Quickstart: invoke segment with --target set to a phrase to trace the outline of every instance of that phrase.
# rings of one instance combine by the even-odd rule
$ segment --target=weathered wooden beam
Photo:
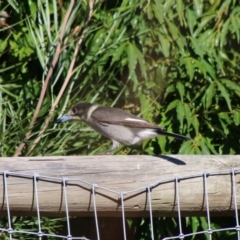
[[[98,216],[121,216],[122,210],[121,192],[124,199],[124,208],[125,216],[149,216],[150,198],[153,216],[176,216],[178,209],[178,195],[182,216],[205,215],[207,203],[206,194],[207,192],[211,214],[219,215],[234,214],[234,199],[235,195],[239,207],[240,205],[240,156],[188,155],[154,156],[134,155],[122,156],[116,155],[112,156],[72,156],[66,157],[62,156],[46,157],[0,157],[0,172],[2,176],[0,183],[0,214],[7,214],[7,203],[6,198],[8,197],[11,215],[36,215],[36,192],[38,196],[39,207],[41,215],[53,216],[66,214],[65,189],[67,193],[68,209],[70,215],[81,216],[94,216],[94,200],[93,189],[95,193],[96,207]],[[34,173],[37,180],[34,184]],[[67,183],[65,188],[63,182]]]

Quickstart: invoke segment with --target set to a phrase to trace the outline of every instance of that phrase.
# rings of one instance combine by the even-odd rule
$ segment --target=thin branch
[[[21,144],[19,146],[14,155],[15,156],[19,156],[21,153],[24,147],[26,142],[29,138],[31,134],[33,128],[37,118],[43,102],[49,83],[50,80],[53,73],[53,71],[57,63],[61,52],[61,48],[62,42],[64,35],[66,27],[68,20],[73,8],[75,1],[76,0],[71,0],[69,7],[66,14],[63,22],[62,27],[60,34],[58,43],[56,49],[54,57],[52,63],[45,80],[43,86],[42,85],[42,90],[39,98],[37,106],[30,124],[29,130],[26,134],[25,138]]]
[[[40,140],[43,134],[47,128],[52,118],[53,113],[59,102],[74,72],[74,68],[73,70],[76,61],[76,57],[77,57],[84,38],[87,31],[87,28],[90,22],[93,15],[93,1],[89,1],[89,12],[87,20],[84,28],[78,42],[77,43],[74,53],[73,58],[70,65],[66,78],[56,99],[52,106],[52,107],[48,116],[43,127],[38,136],[34,141],[29,150],[27,154],[28,155],[30,154]]]

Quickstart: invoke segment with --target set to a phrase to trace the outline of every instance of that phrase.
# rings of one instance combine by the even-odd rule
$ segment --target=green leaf
[[[170,8],[171,8],[174,3],[172,0],[168,0],[164,1],[164,3],[163,8],[165,12],[168,12]]]
[[[218,154],[218,153],[215,149],[212,143],[211,144],[211,139],[209,138],[205,138],[205,142],[207,147],[209,148],[207,149],[210,149],[213,154]]]
[[[209,237],[209,236],[207,232],[208,228],[208,224],[205,217],[200,217],[201,226],[204,231],[206,231],[204,234],[207,240]]]
[[[184,109],[186,120],[187,120],[188,128],[189,128],[192,122],[192,115],[189,105],[185,103],[184,105],[185,111]]]
[[[206,70],[204,66],[201,61],[195,60],[195,65],[199,70],[197,71],[204,75],[204,78],[207,78],[208,77],[207,74]]]
[[[166,137],[158,137],[157,140],[161,150],[161,152],[165,152],[166,151],[166,147],[167,139]]]
[[[161,44],[161,48],[162,52],[163,53],[165,57],[169,57],[170,55],[170,43],[169,39],[164,36],[165,35],[159,34],[160,36],[159,35],[159,40]]]
[[[201,155],[201,151],[199,147],[197,146],[196,146],[192,147],[192,148],[189,152],[188,154],[195,155],[196,154]]]
[[[181,81],[177,81],[176,87],[180,95],[181,100],[183,103],[183,99],[185,94],[185,88],[182,82]]]
[[[207,89],[203,99],[203,103],[206,109],[208,109],[212,104],[212,100],[215,95],[215,83],[213,82],[212,81]]]
[[[218,80],[228,88],[234,91],[236,91],[240,93],[240,87],[237,83],[232,80],[224,79],[220,79],[222,80]]]
[[[199,123],[198,116],[196,115],[194,115],[192,119],[192,124],[195,130],[196,134],[199,132]]]
[[[179,31],[177,27],[176,28],[176,24],[175,26],[171,21],[167,21],[168,26],[169,28],[170,34],[171,34],[173,39],[176,40],[178,39],[180,42],[179,35]]]
[[[221,125],[223,130],[224,134],[227,135],[229,134],[229,130],[227,125],[226,124],[223,120],[219,119]]]
[[[177,0],[177,7],[178,17],[180,21],[181,27],[183,25],[183,21],[184,9],[182,0]]]
[[[191,141],[185,141],[181,146],[180,151],[179,149],[179,154],[188,154],[194,149],[193,145]]]
[[[240,110],[234,110],[233,115],[233,119],[236,126],[238,126],[240,123]]]
[[[1,54],[5,51],[7,46],[8,46],[8,42],[6,41],[0,41],[0,54]]]
[[[217,79],[216,78],[215,70],[214,70],[213,66],[209,64],[206,60],[202,59],[200,60],[202,64],[206,70],[206,72],[210,75],[213,80]]]
[[[175,108],[180,104],[182,103],[177,99],[177,100],[172,101],[170,104],[169,103],[165,112],[166,113]]]
[[[186,57],[188,58],[184,58],[185,65],[187,72],[188,75],[190,79],[190,81],[193,79],[194,75],[195,68],[194,59],[190,58],[192,57]]]
[[[228,113],[224,112],[221,112],[218,114],[219,118],[220,118],[224,120],[230,125],[232,122]]]
[[[227,103],[229,110],[232,111],[231,102],[230,97],[225,87],[218,81],[216,81],[218,88],[221,92],[222,96],[223,96]]]
[[[142,74],[144,78],[147,78],[146,63],[145,64],[144,54],[143,56],[142,52],[140,52],[138,48],[135,48],[137,54],[137,58],[141,71]]]
[[[204,52],[202,47],[201,46],[201,41],[198,39],[191,37],[190,40],[191,38],[191,42],[193,46],[193,48],[196,54],[197,54],[201,57],[199,58],[203,58]]]
[[[180,122],[180,129],[184,128],[183,127],[183,122],[185,114],[184,104],[183,103],[179,101],[179,104],[178,104],[176,109],[177,113],[177,118]]]
[[[123,54],[124,54],[125,46],[126,48],[126,43],[122,43],[114,52],[113,57],[111,62],[111,66],[116,62],[117,62],[121,59]]]
[[[196,24],[197,23],[195,14],[191,9],[187,8],[186,11],[186,15],[188,27],[190,30],[192,36],[193,34],[194,28]]]
[[[195,93],[195,97],[194,95],[192,101],[196,101],[197,100],[198,102],[198,98],[202,98],[200,97],[204,96],[207,86],[203,86]]]
[[[216,16],[215,12],[214,14],[204,15],[202,17],[199,24],[198,23],[198,28],[196,28],[195,33],[194,31],[193,37],[196,37],[197,38],[200,33],[203,29],[204,27],[205,29],[207,25],[213,18],[217,17]]]
[[[197,217],[191,217],[191,226],[190,224],[192,231],[192,233],[196,233],[199,227],[199,222]],[[192,240],[194,240],[196,236],[197,235],[193,235],[191,239]]]
[[[229,32],[230,19],[228,18],[224,23],[222,28],[221,31],[220,43],[220,47],[223,48],[226,43],[228,42],[228,38],[227,36]]]
[[[166,99],[166,98],[169,94],[170,93],[174,92],[176,88],[175,84],[172,84],[168,86],[166,90],[164,95],[164,99]]]
[[[239,24],[239,20],[237,16],[236,16],[238,13],[236,13],[236,15],[234,13],[230,16],[231,22],[231,23],[233,30],[237,36],[237,40],[238,42],[240,41],[240,37]],[[239,8],[240,7],[236,8],[232,11],[235,12],[233,11],[237,11],[239,12]]]
[[[154,13],[156,18],[158,19],[159,23],[161,23],[161,25],[164,21],[164,16],[162,14],[162,10],[163,6],[161,2],[159,0],[155,0],[156,7],[154,7],[154,4],[152,9]]]
[[[209,2],[213,5],[211,6],[210,7],[207,11],[206,13],[205,11],[205,15],[207,15],[212,14],[216,12],[218,7],[221,2],[221,0],[212,0]]]
[[[128,56],[128,66],[130,74],[129,73],[130,79],[134,73],[137,62],[137,55],[135,47],[132,43],[129,42],[127,47],[126,49]]]
[[[200,139],[200,145],[202,152],[202,154],[210,154],[210,152],[205,142],[205,140],[202,136]]]
[[[96,32],[92,41],[92,44],[90,45],[91,47],[90,51],[92,52],[96,52],[100,47],[103,43],[106,38],[107,33],[105,29],[103,28],[101,29],[100,29]]]
[[[204,5],[202,0],[195,0],[193,1],[194,5],[194,8],[197,15],[199,18],[201,16],[203,9],[203,5]]]

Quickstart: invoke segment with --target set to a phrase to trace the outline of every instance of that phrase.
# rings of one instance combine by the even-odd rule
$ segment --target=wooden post
[[[114,156],[72,156],[66,157],[62,156],[46,157],[0,157],[0,172],[2,176],[0,183],[0,192],[2,196],[0,200],[0,214],[7,214],[7,196],[12,215],[36,215],[37,206],[36,191],[38,196],[39,208],[42,216],[66,216],[66,208],[65,189],[67,194],[67,202],[69,214],[77,216],[94,216],[94,198],[96,202],[97,215],[105,217],[110,216],[122,216],[122,210],[121,191],[123,195],[125,216],[150,216],[150,198],[153,216],[176,216],[179,206],[182,216],[206,215],[206,193],[208,194],[209,206],[212,215],[233,214],[235,196],[240,207],[240,156],[185,155],[157,156],[133,155],[123,156]],[[34,173],[38,181],[34,184]],[[65,179],[66,189],[63,184],[63,176]],[[177,204],[179,195],[180,206]],[[7,188],[4,187],[4,180]],[[3,173],[5,169],[5,179]],[[93,195],[93,186],[95,195]],[[234,186],[236,191],[234,195]]]

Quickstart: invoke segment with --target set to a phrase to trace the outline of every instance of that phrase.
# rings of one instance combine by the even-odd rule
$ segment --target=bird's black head
[[[87,119],[89,112],[90,108],[94,105],[92,103],[84,102],[80,103],[79,103],[72,107],[70,111],[65,115],[64,115],[56,120],[55,123],[60,123],[72,120],[83,121],[85,121]]]

